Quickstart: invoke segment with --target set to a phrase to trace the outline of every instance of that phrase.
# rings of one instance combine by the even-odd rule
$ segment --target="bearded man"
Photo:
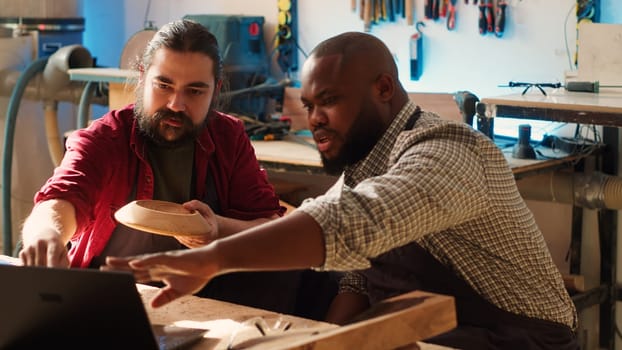
[[[203,26],[190,20],[180,20],[165,25],[154,36],[136,63],[139,78],[136,87],[136,102],[118,110],[111,111],[93,122],[88,128],[75,131],[68,139],[63,160],[52,176],[36,194],[34,208],[23,226],[22,235],[23,248],[19,255],[24,265],[64,267],[98,268],[108,255],[123,256],[202,246],[216,239],[282,216],[284,212],[264,170],[260,167],[240,119],[216,111],[213,107],[223,82],[223,64],[216,38]],[[194,210],[198,203],[207,204],[210,209],[208,220],[211,231],[197,237],[155,235],[117,224],[112,214],[131,200],[155,199],[182,203],[188,210]],[[246,274],[235,278],[223,277],[223,283],[203,291],[200,295],[290,313],[298,274],[274,273]],[[269,291],[262,302],[261,287],[281,283],[278,291]]]

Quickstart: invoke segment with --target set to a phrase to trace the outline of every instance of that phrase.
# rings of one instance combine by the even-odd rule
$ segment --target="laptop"
[[[176,327],[172,325],[151,325],[133,277],[130,273],[105,271],[90,269],[68,269],[19,266],[0,264],[0,349],[79,348],[84,349],[131,349],[164,350],[185,348],[200,340],[207,331],[203,329]]]

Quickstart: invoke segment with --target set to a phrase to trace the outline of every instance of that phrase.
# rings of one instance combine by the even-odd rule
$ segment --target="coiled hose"
[[[12,255],[12,229],[11,190],[12,165],[13,155],[13,146],[17,115],[23,94],[30,80],[38,74],[43,71],[48,61],[48,57],[44,57],[31,62],[19,77],[13,90],[8,105],[5,126],[5,132],[2,169],[2,194],[3,226],[3,250],[5,255]]]

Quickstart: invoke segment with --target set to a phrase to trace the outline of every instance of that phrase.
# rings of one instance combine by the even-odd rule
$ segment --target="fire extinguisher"
[[[410,38],[410,74],[411,80],[419,80],[422,73],[423,63],[423,47],[421,26],[425,26],[425,23],[421,21],[418,21],[415,26],[417,31]]]

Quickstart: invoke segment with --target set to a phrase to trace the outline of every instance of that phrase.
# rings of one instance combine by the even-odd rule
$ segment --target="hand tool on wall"
[[[405,0],[397,0],[397,4],[398,14],[399,12],[402,16],[402,18],[405,18]]]
[[[383,0],[386,2],[387,14],[388,19],[390,22],[394,22],[395,20],[395,15],[394,0]]]
[[[414,21],[413,10],[413,0],[405,0],[404,7],[404,11],[406,16],[407,24],[409,25],[413,25]]]
[[[375,24],[376,18],[375,19],[376,13],[376,1],[378,0],[366,0],[366,2],[369,2],[370,14],[369,23],[370,21],[370,28]]]
[[[456,8],[457,0],[449,0],[448,7],[447,19],[447,23],[446,25],[448,30],[452,30],[455,28],[456,16]]]
[[[424,7],[424,17],[427,19],[432,19],[433,17],[433,1],[435,0],[425,0]]]
[[[487,29],[486,22],[486,8],[484,2],[484,0],[482,0],[478,7],[479,7],[479,18],[478,22],[479,32],[482,35],[486,34]]]
[[[368,32],[371,30],[372,12],[372,0],[364,0],[363,14],[364,28],[365,31]]]
[[[507,2],[504,0],[497,0],[496,6],[495,27],[495,34],[497,37],[501,37],[503,35],[505,27],[506,12]]]
[[[479,33],[483,35],[489,32],[494,32],[494,24],[493,9],[492,0],[481,0],[479,6],[480,11],[479,16]]]
[[[441,0],[432,0],[432,18],[436,21],[439,17],[441,4]]]
[[[359,10],[359,15],[360,19],[364,21],[365,6],[366,0],[359,0],[359,4],[358,8]]]
[[[376,24],[383,18],[382,9],[382,4],[383,0],[373,0],[373,23]]]
[[[402,10],[401,4],[403,0],[391,0],[393,12],[397,20],[397,15],[400,14],[401,14]]]
[[[439,0],[440,4],[439,5],[439,17],[445,17],[447,13],[448,0]]]
[[[420,27],[425,26],[424,22],[420,21],[416,23],[416,31],[410,38],[409,46],[410,50],[410,74],[411,80],[418,80],[422,74],[423,52],[422,32]]]
[[[494,13],[492,0],[484,0],[481,2],[485,2],[486,11],[486,15],[487,31],[493,33],[494,31]]]

